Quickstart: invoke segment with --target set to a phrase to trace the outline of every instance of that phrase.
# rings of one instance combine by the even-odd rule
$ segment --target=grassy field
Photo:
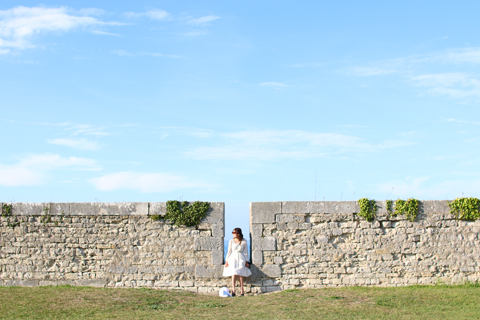
[[[464,285],[462,286],[418,286],[394,288],[355,287],[300,290],[290,290],[265,295],[227,298],[186,293],[145,289],[124,289],[58,286],[29,288],[17,287],[0,287],[0,319],[222,319],[390,319],[480,319],[480,285]]]

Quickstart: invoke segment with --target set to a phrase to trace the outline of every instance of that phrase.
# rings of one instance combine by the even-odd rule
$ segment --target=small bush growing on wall
[[[2,211],[2,217],[8,218],[7,219],[7,226],[10,227],[14,228],[20,224],[16,216],[13,216],[13,205],[11,204],[3,204],[1,209]]]
[[[370,200],[367,198],[363,198],[358,200],[359,205],[360,207],[360,211],[358,215],[364,218],[368,221],[372,221],[375,217],[378,210],[378,207],[375,200]]]
[[[184,225],[188,227],[197,226],[200,222],[206,215],[211,205],[207,202],[194,201],[190,206],[187,201],[180,202],[176,200],[172,200],[167,202],[165,216],[155,215],[151,216],[152,220],[156,221],[162,219],[170,220],[174,224],[178,226]]]
[[[393,201],[391,200],[386,200],[386,208],[389,215],[392,215],[393,213]]]
[[[395,212],[391,214],[394,216],[401,214],[405,214],[406,218],[411,221],[413,222],[418,214],[419,208],[419,203],[418,199],[410,198],[405,201],[406,200],[399,199],[395,201]]]
[[[471,197],[469,198],[457,198],[453,201],[448,204],[450,208],[450,213],[454,215],[457,219],[466,220],[477,220],[480,216],[479,208],[480,206],[480,199]]]

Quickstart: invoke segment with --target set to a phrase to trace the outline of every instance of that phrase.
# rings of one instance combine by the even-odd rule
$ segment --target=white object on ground
[[[232,296],[229,292],[228,288],[226,287],[222,287],[219,292],[219,296],[222,297],[232,297]]]

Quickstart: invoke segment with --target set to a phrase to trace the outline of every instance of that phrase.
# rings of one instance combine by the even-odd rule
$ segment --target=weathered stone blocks
[[[254,202],[250,203],[251,223],[275,223],[275,215],[282,212],[281,206],[282,208],[282,202]]]
[[[219,238],[209,237],[195,237],[194,242],[194,249],[200,251],[221,250],[223,250],[223,238],[217,237]]]
[[[214,292],[225,282],[220,278],[223,265],[224,209],[223,203],[214,203],[199,229],[174,226],[163,220],[154,221],[148,216],[154,214],[165,215],[165,203],[12,203],[13,214],[19,216],[20,225],[14,228],[6,226],[7,218],[0,217],[0,285],[16,285],[29,286],[66,284],[73,285],[106,287],[148,287],[177,288],[190,291]],[[197,271],[205,282],[197,283],[195,275]]]
[[[255,206],[251,206],[251,232],[253,269],[255,285],[261,279],[262,287],[255,289],[264,292],[266,286],[283,288],[336,286],[343,285],[370,285],[391,286],[436,283],[437,278],[449,278],[456,284],[467,279],[480,279],[480,269],[477,262],[480,254],[475,243],[480,237],[480,221],[456,221],[450,212],[447,201],[420,201],[419,214],[414,222],[406,220],[404,215],[392,216],[386,210],[386,201],[378,201],[379,210],[376,219],[370,223],[354,214],[359,211],[358,203],[351,202],[281,202],[281,212],[278,212],[278,203],[271,203],[276,209],[268,211],[270,215],[266,217],[265,210],[256,218]],[[270,238],[275,238],[275,250],[271,250],[274,242]],[[316,204],[318,209],[314,210],[312,204]],[[270,207],[263,203],[262,208]]]

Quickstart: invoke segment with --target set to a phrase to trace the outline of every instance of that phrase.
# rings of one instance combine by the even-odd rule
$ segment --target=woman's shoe
[[[245,296],[243,295],[245,294],[240,294],[241,297]]]
[[[236,295],[234,291],[232,294],[232,297],[235,297]]]

